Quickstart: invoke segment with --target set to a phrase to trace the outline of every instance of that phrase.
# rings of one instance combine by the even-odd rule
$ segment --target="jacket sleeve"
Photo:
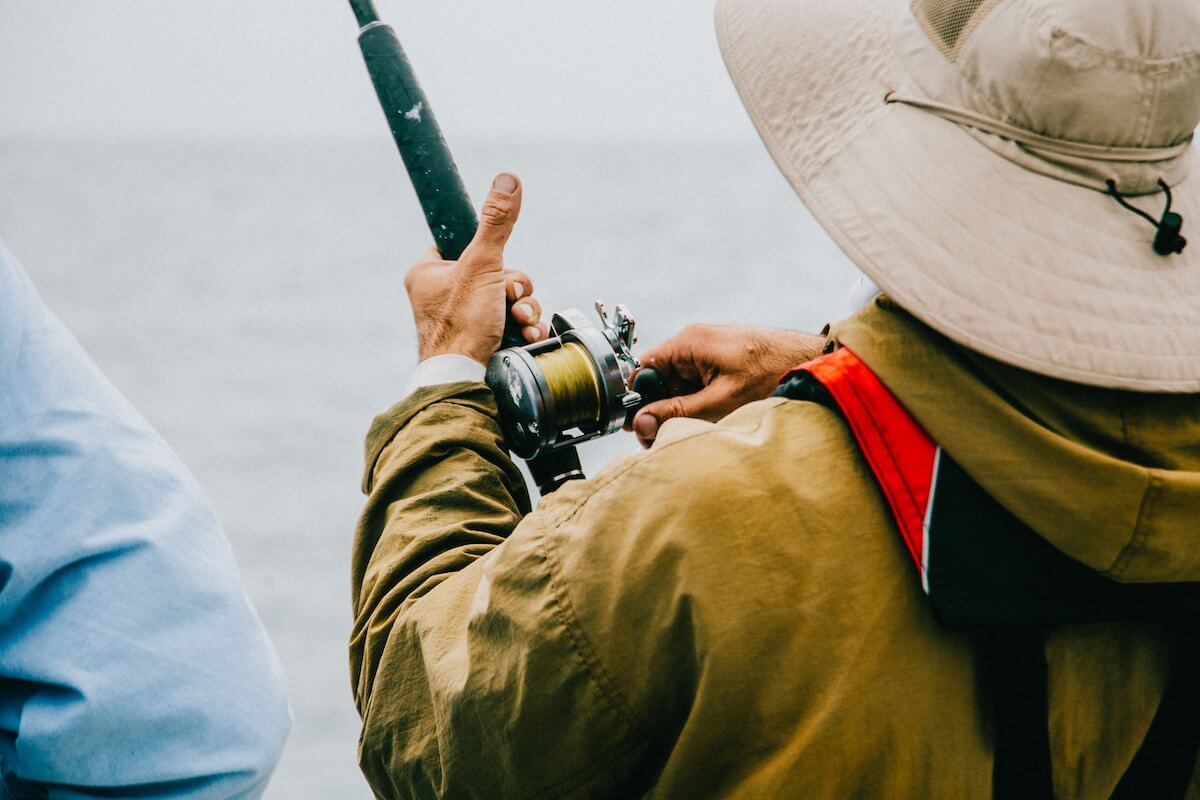
[[[626,621],[653,608],[628,598],[620,582],[608,576],[620,563],[603,564],[606,532],[602,481],[573,482],[542,501],[532,514],[521,476],[502,446],[492,394],[480,383],[424,388],[378,419],[368,440],[366,489],[369,497],[358,527],[353,559],[354,627],[350,648],[355,700],[364,719],[359,762],[378,797],[485,797],[634,796],[649,770],[649,736],[641,699],[653,694],[660,708],[670,708],[671,683],[681,673],[654,663],[655,653],[687,650],[672,638],[672,625],[646,621],[652,645],[632,635],[615,648]],[[565,559],[562,551],[577,537],[580,545]],[[635,574],[628,575],[630,587],[644,582]],[[582,620],[580,600],[591,610]]]
[[[394,624],[417,600],[505,540],[531,506],[523,478],[502,445],[490,391],[480,383],[453,383],[420,388],[375,420],[367,440],[367,465],[362,488],[369,498],[358,525],[352,558],[352,602],[355,624],[350,645],[352,680],[359,713],[366,714],[379,665]]]

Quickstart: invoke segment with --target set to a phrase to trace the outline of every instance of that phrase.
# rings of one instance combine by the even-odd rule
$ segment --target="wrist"
[[[757,348],[764,354],[759,366],[769,372],[787,370],[821,356],[825,341],[823,337],[798,331],[773,329],[759,331],[759,340]]]
[[[455,337],[428,341],[418,339],[418,359],[420,363],[433,358],[444,356],[454,356],[470,359],[485,367],[497,347],[490,342],[481,341],[476,338]]]
[[[794,365],[808,362],[820,356],[824,350],[826,338],[822,336],[798,332],[788,332],[792,334],[789,344],[788,351]]]
[[[447,347],[443,348],[419,348],[418,355],[418,364],[422,364],[433,359],[451,358],[466,359],[476,364],[486,368],[490,355],[484,359],[466,350],[465,348]]]
[[[485,374],[485,367],[473,359],[459,354],[442,354],[423,359],[410,375],[405,390],[406,396],[423,387],[463,382],[483,382]]]

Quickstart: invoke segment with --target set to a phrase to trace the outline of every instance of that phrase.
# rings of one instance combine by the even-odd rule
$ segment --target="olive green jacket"
[[[363,723],[360,764],[379,797],[604,797],[987,798],[991,793],[990,728],[977,710],[970,643],[932,621],[915,571],[868,469],[840,417],[820,405],[775,398],[745,406],[718,424],[679,419],[665,424],[652,451],[618,460],[589,482],[574,482],[531,509],[520,474],[502,446],[491,395],[482,384],[455,384],[422,389],[377,419],[367,442],[366,505],[358,527],[352,566],[355,624],[350,647],[352,684]],[[1134,394],[1089,388],[1031,375],[961,350],[881,299],[832,332],[875,371],[938,442],[993,496],[1061,550],[1119,580],[1200,580],[1200,397]],[[1060,798],[1107,798],[1142,740],[1161,697],[1167,648],[1152,626],[1111,624],[1060,629],[1047,643],[1054,782]]]

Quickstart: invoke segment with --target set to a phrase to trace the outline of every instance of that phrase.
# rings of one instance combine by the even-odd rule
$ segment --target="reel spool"
[[[491,358],[484,379],[497,398],[502,430],[510,450],[521,458],[530,459],[547,452],[611,434],[621,429],[628,415],[641,405],[644,396],[629,385],[639,363],[632,353],[635,323],[624,306],[618,305],[611,320],[602,302],[596,304],[602,327],[593,326],[581,312],[572,309],[553,315],[550,338],[534,344],[502,349]]]

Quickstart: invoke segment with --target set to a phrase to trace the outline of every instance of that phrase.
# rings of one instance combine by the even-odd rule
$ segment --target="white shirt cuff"
[[[482,382],[485,375],[485,366],[469,357],[453,354],[445,354],[431,357],[419,363],[410,376],[405,391],[405,397],[421,388],[443,384],[468,381],[473,382]]]

